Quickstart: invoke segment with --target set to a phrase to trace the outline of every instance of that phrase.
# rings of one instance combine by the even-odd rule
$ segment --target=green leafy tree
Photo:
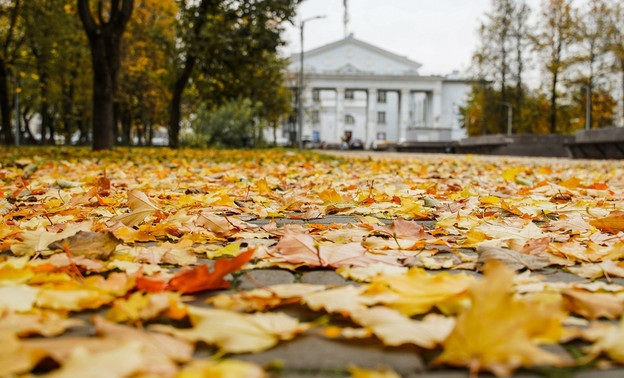
[[[192,133],[184,137],[185,144],[201,147],[209,146],[214,147],[245,148],[258,146],[262,140],[262,133],[263,123],[259,117],[263,104],[259,102],[255,103],[248,98],[240,98],[235,100],[231,100],[212,110],[208,109],[206,104],[200,105],[196,118],[191,123]]]
[[[202,0],[194,2],[179,0],[180,17],[179,39],[175,79],[172,85],[172,96],[168,129],[170,146],[178,148],[178,138],[182,113],[182,99],[186,86],[193,75],[198,84],[197,93],[210,94],[207,98],[209,107],[221,104],[241,94],[240,90],[247,89],[250,67],[258,67],[276,60],[271,56],[283,42],[280,35],[283,22],[289,21],[295,16],[295,6],[301,0],[251,0],[242,2],[231,0]]]

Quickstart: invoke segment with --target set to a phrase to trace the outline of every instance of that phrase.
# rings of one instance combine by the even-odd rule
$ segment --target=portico
[[[406,58],[381,49],[356,39],[351,35],[344,39],[305,53],[303,98],[304,116],[303,140],[336,144],[349,139],[361,139],[368,148],[376,141],[399,143],[415,138],[424,140],[459,139],[466,134],[458,126],[458,107],[463,104],[465,94],[469,87],[466,81],[436,76],[419,76],[418,69],[421,65]],[[298,55],[294,55],[289,69],[291,77],[297,77],[299,70]]]

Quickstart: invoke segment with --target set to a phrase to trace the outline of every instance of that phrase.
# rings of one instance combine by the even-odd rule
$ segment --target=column
[[[334,143],[340,143],[344,134],[344,120],[345,116],[344,111],[344,105],[345,87],[337,87],[336,90],[336,123],[334,139]]]
[[[410,92],[407,88],[400,91],[399,119],[398,142],[400,143],[406,141],[407,129],[409,125],[409,110]]]
[[[431,125],[435,128],[439,128],[441,124],[442,114],[442,93],[441,89],[437,89],[433,91],[432,100],[432,121]]]
[[[376,139],[377,111],[376,107],[377,99],[377,90],[373,88],[368,89],[367,108],[367,120],[365,132],[365,143],[364,145],[367,150],[370,147],[372,142]]]
[[[311,140],[312,132],[312,125],[311,118],[309,114],[313,104],[312,99],[312,91],[309,87],[304,87],[302,96],[303,96],[302,100],[303,106],[303,127],[302,136],[303,140]]]

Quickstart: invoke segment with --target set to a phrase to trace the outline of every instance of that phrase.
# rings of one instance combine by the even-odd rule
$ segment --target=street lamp
[[[586,100],[585,129],[590,131],[591,127],[591,98],[592,92],[591,85],[589,84],[581,83],[581,84],[584,88],[586,91]]]
[[[298,147],[301,152],[303,148],[303,140],[302,136],[303,128],[303,119],[304,115],[302,98],[303,92],[303,87],[304,79],[303,81],[304,69],[304,27],[306,22],[317,19],[325,18],[325,15],[319,15],[302,20],[300,24],[300,70],[298,88]]]
[[[508,102],[501,102],[502,105],[508,108],[507,127],[507,135],[510,136],[512,135],[512,107],[510,103]]]

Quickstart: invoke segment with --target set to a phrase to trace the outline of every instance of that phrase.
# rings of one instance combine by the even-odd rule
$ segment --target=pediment
[[[357,39],[351,35],[341,40],[304,52],[304,65],[307,72],[348,74],[363,73],[385,75],[403,75],[407,74],[416,75],[421,64],[399,55]],[[291,58],[292,63],[290,67],[291,71],[298,71],[299,54],[294,54]]]

